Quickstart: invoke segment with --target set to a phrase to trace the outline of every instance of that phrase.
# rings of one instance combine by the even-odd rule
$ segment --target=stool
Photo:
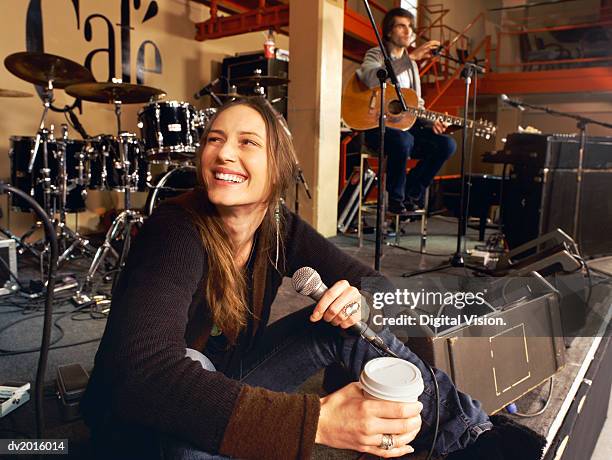
[[[363,234],[363,213],[376,213],[376,205],[368,205],[364,203],[366,197],[363,197],[363,174],[365,162],[369,159],[372,160],[378,160],[378,153],[364,145],[361,150],[360,157],[359,195],[360,199],[357,220],[358,246],[362,248]],[[429,187],[425,189],[424,204],[424,208],[410,213],[408,216],[421,216],[420,245],[420,253],[426,253],[427,227],[429,196]],[[401,224],[399,215],[394,215],[395,237],[395,244],[400,245],[400,238]],[[407,164],[407,171],[415,167],[419,160],[408,159]],[[386,191],[384,191],[383,198],[386,210],[388,197]]]

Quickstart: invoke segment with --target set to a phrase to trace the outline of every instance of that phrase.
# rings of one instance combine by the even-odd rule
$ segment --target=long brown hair
[[[207,255],[208,270],[205,282],[205,296],[212,315],[213,322],[224,334],[230,343],[234,343],[242,329],[246,326],[249,315],[253,314],[249,308],[247,296],[247,285],[244,271],[235,265],[234,247],[225,229],[215,206],[209,201],[202,175],[201,153],[206,143],[209,132],[220,114],[232,107],[239,106],[246,106],[258,112],[265,122],[268,154],[268,188],[269,194],[266,213],[257,233],[257,247],[258,257],[275,264],[277,256],[276,252],[280,250],[279,259],[284,263],[284,248],[282,244],[283,213],[278,211],[278,207],[293,178],[296,165],[296,156],[290,133],[286,128],[284,121],[268,102],[260,98],[235,100],[219,108],[208,124],[201,138],[201,146],[196,157],[196,165],[199,185],[203,192],[199,194],[202,200],[189,210],[200,233]]]

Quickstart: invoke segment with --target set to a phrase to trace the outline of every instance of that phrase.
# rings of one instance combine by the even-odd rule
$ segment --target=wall
[[[259,51],[265,38],[261,32],[202,42],[196,42],[194,23],[209,18],[208,8],[188,0],[158,0],[158,14],[144,22],[145,13],[152,1],[143,1],[139,10],[134,10],[134,3],[127,0],[56,0],[42,2],[42,16],[44,51],[84,64],[87,56],[96,48],[109,48],[108,29],[103,19],[98,17],[91,20],[92,30],[91,42],[85,39],[85,23],[94,14],[103,15],[110,23],[110,35],[115,42],[115,60],[116,76],[121,77],[121,50],[122,40],[120,27],[122,6],[129,11],[132,29],[129,46],[131,57],[128,67],[135,83],[137,49],[146,40],[150,40],[158,47],[161,57],[162,73],[144,73],[144,84],[163,89],[167,94],[167,100],[181,100],[193,103],[199,108],[207,107],[207,100],[196,102],[191,95],[215,77],[223,57],[239,52]],[[35,97],[27,99],[0,98],[0,177],[6,181],[10,176],[8,152],[10,135],[35,135],[42,110],[40,98]],[[26,19],[28,6],[35,6],[38,0],[1,0],[5,16],[0,43],[0,56],[5,57],[10,54],[26,50]],[[113,106],[84,102],[81,123],[90,134],[116,134]],[[92,191],[87,198],[87,211],[79,215],[79,224],[91,230],[97,227],[100,214],[110,207],[121,207],[122,194]],[[35,94],[34,86],[19,79],[4,68],[0,73],[0,88],[19,90]],[[99,52],[92,57],[92,71],[97,80],[106,81],[109,75],[108,52]],[[123,129],[137,132],[137,113],[142,104],[123,106]],[[11,228],[16,233],[29,227],[33,217],[21,212],[11,214]],[[56,104],[59,108],[74,101],[61,90],[56,90]],[[58,129],[64,119],[62,114],[50,113],[46,124],[54,124]],[[153,67],[154,61],[150,44],[145,55],[145,67]],[[277,46],[288,50],[288,37],[278,35]],[[6,197],[0,199],[4,217],[1,224],[6,226]],[[144,194],[137,194],[136,203],[144,203]],[[70,130],[70,138],[81,138],[76,132]],[[74,215],[68,221],[74,228]],[[79,4],[78,17],[75,4]]]

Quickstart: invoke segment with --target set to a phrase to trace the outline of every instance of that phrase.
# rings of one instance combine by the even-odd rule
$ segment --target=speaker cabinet
[[[581,190],[578,217],[577,233],[574,229],[574,218],[576,207],[577,175],[576,169],[545,169],[541,174],[529,177],[521,176],[510,178],[504,189],[502,217],[508,244],[513,248],[557,228],[561,229],[575,240],[583,256],[594,256],[612,253],[612,240],[609,236],[612,231],[612,169],[584,169],[582,175]]]

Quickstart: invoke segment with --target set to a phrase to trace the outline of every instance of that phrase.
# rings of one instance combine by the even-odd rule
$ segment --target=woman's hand
[[[419,61],[428,58],[432,57],[431,51],[439,47],[440,46],[440,42],[436,40],[432,40],[423,44],[415,49],[408,54],[412,60]]]
[[[345,329],[355,324],[361,320],[361,295],[358,289],[352,286],[345,279],[337,282],[326,291],[317,304],[310,318],[313,323],[322,319],[334,325]]]
[[[342,449],[348,449],[372,454],[376,456],[387,458],[393,458],[415,452],[409,444],[417,435],[421,427],[421,420],[420,413],[423,405],[419,402],[405,403],[367,399],[363,395],[360,385],[356,383],[352,383],[321,399],[321,407],[315,440],[316,443]],[[393,447],[387,450],[380,447],[382,442],[383,434],[392,435]]]

